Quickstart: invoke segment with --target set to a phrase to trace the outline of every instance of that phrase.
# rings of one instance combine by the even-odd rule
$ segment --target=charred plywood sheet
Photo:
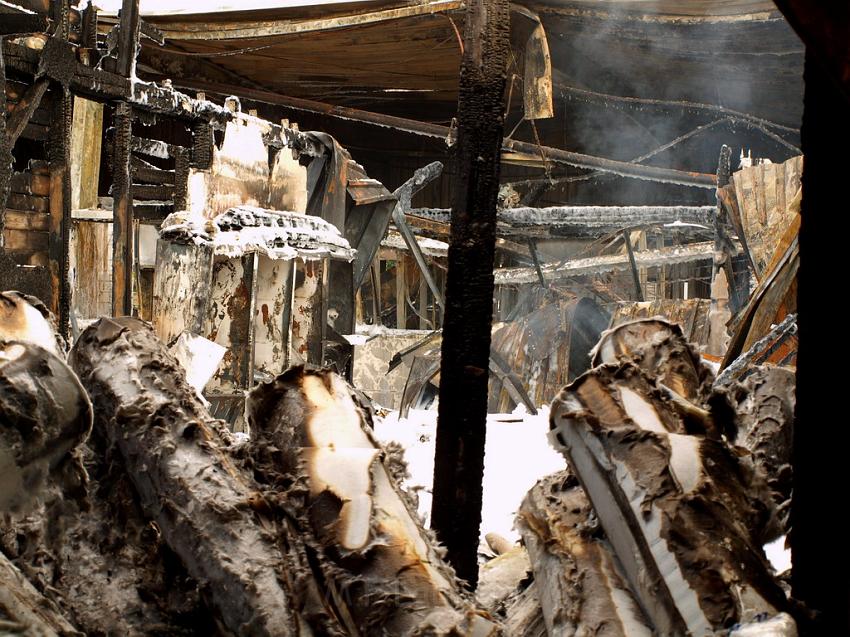
[[[227,123],[222,147],[214,149],[212,165],[209,170],[190,170],[187,200],[187,209],[206,218],[212,218],[234,206],[243,205],[267,207],[269,199],[269,178],[268,151],[263,141],[263,128],[250,122],[241,121]]]
[[[207,302],[210,297],[213,271],[213,248],[207,245],[181,244],[161,240],[157,243],[156,272],[153,295],[153,311],[154,325],[157,335],[166,343],[170,343],[185,330],[195,333],[202,333],[205,323]]]

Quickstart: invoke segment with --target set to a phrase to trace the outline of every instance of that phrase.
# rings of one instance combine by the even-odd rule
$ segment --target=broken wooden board
[[[788,600],[771,575],[760,544],[774,522],[768,495],[759,484],[759,476],[745,458],[738,458],[722,441],[687,434],[687,426],[668,396],[658,391],[655,382],[631,363],[598,366],[566,388],[552,405],[550,440],[566,457],[587,494],[624,571],[630,587],[656,634],[706,635],[753,619],[762,612],[770,616],[786,609]]]
[[[348,627],[355,626],[359,634],[434,635],[496,635],[498,627],[463,596],[458,580],[442,560],[432,537],[422,528],[414,508],[393,478],[401,468],[380,446],[371,433],[371,416],[348,384],[332,372],[293,367],[270,383],[261,384],[250,393],[248,408],[254,463],[260,479],[275,488],[288,490],[290,504],[298,518],[311,529],[328,562],[324,569],[328,589]],[[292,485],[303,484],[296,492]]]
[[[781,164],[764,163],[744,168],[731,176],[737,203],[737,211],[740,216],[740,227],[743,232],[756,269],[756,275],[760,279],[769,271],[768,266],[773,258],[781,238],[799,212],[799,193],[803,168],[803,156],[796,156]]]

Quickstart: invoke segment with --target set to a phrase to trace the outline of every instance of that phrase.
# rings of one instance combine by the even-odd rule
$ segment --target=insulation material
[[[775,524],[765,485],[749,460],[738,456],[722,441],[688,433],[693,426],[682,414],[675,398],[659,390],[659,384],[645,370],[628,362],[598,366],[565,388],[553,404],[550,440],[566,457],[582,485],[619,560],[630,587],[655,633],[703,636],[764,615],[773,616],[789,606],[784,594],[774,581],[761,546],[770,537]],[[667,370],[668,375],[675,375],[675,368]]]
[[[803,165],[803,156],[796,156],[780,164],[764,163],[744,168],[732,175],[732,179],[740,222],[740,228],[743,232],[759,278],[765,274],[783,234],[799,213],[799,195]]]
[[[234,206],[244,205],[266,207],[269,201],[269,176],[268,151],[263,141],[264,129],[249,121],[227,122],[222,147],[214,149],[211,168],[206,171],[190,169],[187,208],[193,213],[210,219]]]
[[[401,469],[373,437],[371,415],[357,399],[354,390],[335,374],[296,367],[252,391],[248,405],[250,427],[255,437],[253,444],[255,466],[263,481],[289,490],[290,503],[309,526],[329,563],[326,568],[327,587],[335,592],[334,601],[345,606],[344,614],[360,634],[420,635],[496,635],[498,627],[481,613],[463,595],[452,571],[443,563],[432,537],[424,530],[407,496],[399,490],[394,478]],[[296,480],[304,480],[303,491],[292,490]]]
[[[518,514],[517,523],[529,552],[542,611],[549,635],[572,636],[590,635],[649,637],[653,634],[637,602],[630,591],[607,541],[599,528],[599,521],[593,516],[590,503],[574,476],[565,471],[542,479],[525,497]]]

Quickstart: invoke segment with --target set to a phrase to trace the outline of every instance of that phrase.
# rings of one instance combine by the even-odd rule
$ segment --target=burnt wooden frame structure
[[[34,80],[10,115],[0,119],[0,236],[4,227],[14,145],[49,88],[56,88],[62,97],[56,101],[48,137],[49,217],[48,267],[52,291],[49,306],[57,317],[62,334],[69,334],[70,296],[68,269],[71,221],[70,178],[70,139],[73,95],[115,106],[112,124],[113,272],[112,312],[115,316],[132,314],[133,280],[137,259],[133,222],[156,223],[185,203],[189,167],[206,168],[211,160],[213,129],[223,129],[229,121],[254,117],[201,99],[196,99],[167,87],[135,81],[134,69],[140,34],[152,30],[140,25],[138,0],[124,0],[118,26],[118,47],[106,54],[97,48],[97,9],[74,13],[68,0],[51,2],[51,15],[4,15],[0,37],[50,29],[41,51],[3,39],[0,54],[0,93],[5,113],[6,68]],[[132,137],[132,123],[136,118],[158,116],[182,120],[194,129],[192,148]],[[321,145],[295,128],[264,122],[269,131],[264,140],[271,149],[291,148],[312,158],[325,153]],[[141,160],[135,153],[172,157],[175,161],[175,171],[161,170]],[[169,194],[175,206],[137,202],[133,195],[149,198]],[[82,30],[70,41],[72,14]],[[137,177],[149,184],[133,184]]]

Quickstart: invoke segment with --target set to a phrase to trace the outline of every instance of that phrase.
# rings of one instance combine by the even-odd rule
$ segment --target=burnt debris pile
[[[100,319],[81,334],[66,356],[44,307],[21,294],[5,293],[0,296],[0,631],[33,635],[650,635],[796,635],[796,610],[764,556],[762,545],[786,533],[793,377],[779,368],[754,368],[744,381],[718,384],[676,326],[656,319],[623,324],[603,334],[589,370],[561,391],[551,411],[551,441],[564,454],[569,468],[538,483],[522,501],[517,520],[525,546],[499,546],[500,556],[483,567],[476,600],[461,584],[400,484],[406,469],[397,449],[381,446],[372,433],[373,411],[362,395],[333,372],[295,367],[251,391],[246,408],[251,435],[238,437],[209,413],[177,362],[148,324],[133,318]]]

